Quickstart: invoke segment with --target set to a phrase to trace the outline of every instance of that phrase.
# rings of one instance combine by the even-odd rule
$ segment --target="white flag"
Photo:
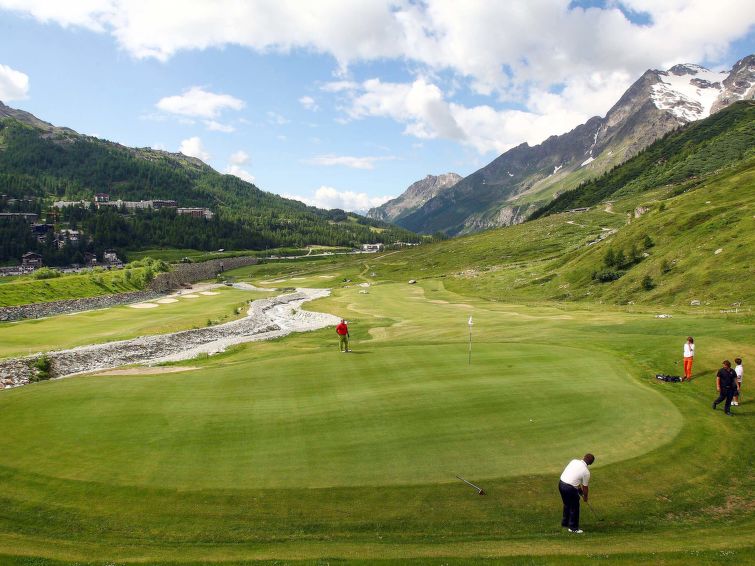
[[[473,320],[471,314],[468,321],[468,325],[471,326],[473,325]]]

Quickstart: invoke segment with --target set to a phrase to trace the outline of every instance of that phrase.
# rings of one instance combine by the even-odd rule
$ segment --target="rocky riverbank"
[[[242,256],[207,261],[198,263],[174,264],[168,272],[158,273],[150,283],[148,289],[141,291],[104,295],[86,298],[39,303],[8,307],[0,307],[0,321],[14,321],[26,319],[34,319],[117,306],[132,303],[142,302],[154,299],[174,289],[203,280],[212,279],[218,274],[231,269],[256,264],[259,259],[249,256]]]
[[[305,332],[337,324],[339,319],[332,315],[301,310],[302,303],[329,295],[329,290],[317,289],[297,289],[294,293],[253,301],[250,305],[247,316],[239,320],[216,326],[161,335],[147,336],[134,339],[80,347],[0,361],[0,388],[17,387],[35,381],[38,374],[38,361],[43,358],[49,360],[48,374],[54,378],[118,367],[131,364],[157,363],[190,359],[202,353],[212,354],[222,351],[235,344],[284,336],[292,332]]]

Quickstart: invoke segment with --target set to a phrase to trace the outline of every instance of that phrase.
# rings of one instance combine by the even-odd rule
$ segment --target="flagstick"
[[[471,365],[472,342],[472,317],[470,316],[468,324],[469,326],[469,338],[468,357],[468,365]]]

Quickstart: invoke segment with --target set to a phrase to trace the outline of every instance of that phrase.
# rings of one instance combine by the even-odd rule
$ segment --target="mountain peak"
[[[696,75],[699,73],[706,73],[711,72],[707,68],[694,64],[677,64],[670,68],[667,72],[676,75],[680,76],[685,75]]]
[[[423,179],[412,184],[398,197],[368,211],[367,217],[394,223],[398,219],[403,217],[420,207],[433,197],[455,185],[462,177],[456,173],[450,172],[445,174],[435,175],[429,174]]]
[[[661,110],[667,110],[678,119],[683,122],[695,121],[709,116],[715,103],[724,90],[723,82],[730,74],[726,72],[715,72],[698,65],[690,64],[679,64],[672,67],[667,71],[656,71],[657,81],[651,88],[650,98],[656,107]]]

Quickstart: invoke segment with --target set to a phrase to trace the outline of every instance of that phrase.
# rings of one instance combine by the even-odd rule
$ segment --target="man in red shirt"
[[[345,353],[350,351],[348,346],[349,336],[348,327],[346,322],[343,318],[340,323],[336,327],[336,331],[339,336],[340,340],[339,348],[341,352]]]

